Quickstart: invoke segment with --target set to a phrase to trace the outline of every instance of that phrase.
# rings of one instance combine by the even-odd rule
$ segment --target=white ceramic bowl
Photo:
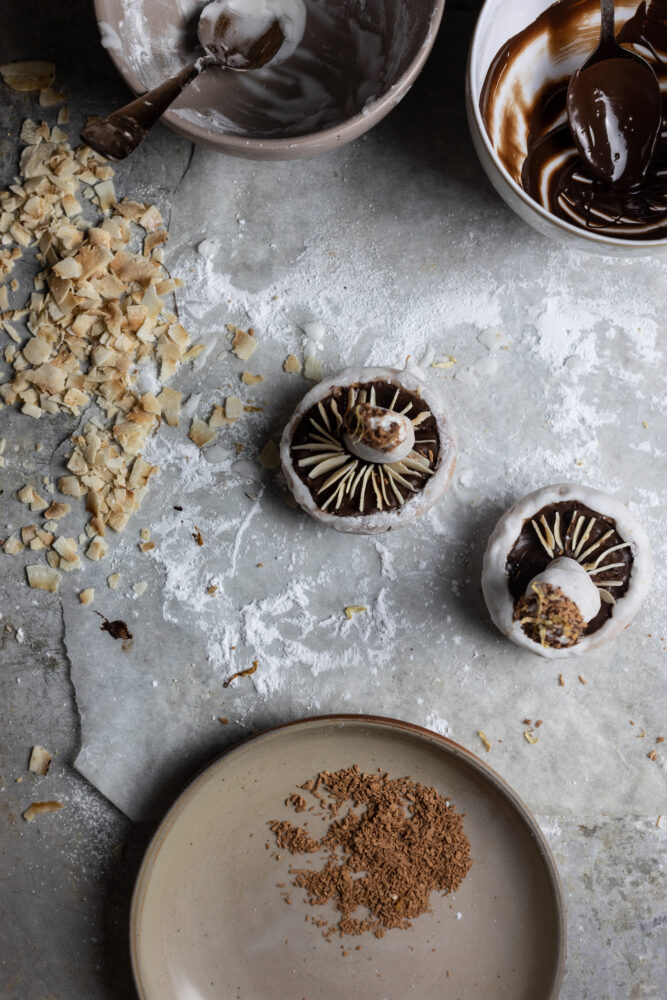
[[[466,100],[468,120],[474,146],[481,163],[492,184],[508,205],[526,222],[540,233],[580,249],[610,256],[644,256],[667,251],[667,239],[635,240],[610,237],[582,229],[555,216],[534,201],[510,175],[501,162],[485,127],[480,109],[480,97],[487,71],[497,52],[509,39],[532,23],[551,4],[550,0],[486,0],[478,19],[470,48],[466,80]],[[528,101],[548,82],[570,74],[580,66],[596,45],[599,32],[599,11],[595,4],[582,4],[581,29],[566,50],[554,52],[549,45],[535,46],[536,53],[522,80],[524,94]],[[618,27],[636,11],[639,0],[616,0],[616,23]],[[519,137],[525,137],[526,128],[518,108],[509,102],[503,112],[515,119]]]

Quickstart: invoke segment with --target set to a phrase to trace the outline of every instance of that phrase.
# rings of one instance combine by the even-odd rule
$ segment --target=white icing
[[[306,10],[304,0],[214,0],[204,8],[199,21],[199,37],[203,46],[218,54],[215,25],[222,14],[227,13],[232,16],[230,28],[225,32],[226,48],[244,51],[250,43],[265,34],[277,19],[284,36],[284,43],[270,62],[279,64],[293,54],[301,42],[306,24]],[[235,63],[231,59],[228,64],[233,67]]]
[[[570,483],[562,483],[536,490],[515,503],[499,520],[489,540],[483,561],[482,586],[484,597],[492,619],[501,632],[518,645],[547,658],[561,658],[580,655],[604,643],[624,629],[636,614],[650,587],[653,574],[653,561],[648,537],[630,510],[617,498],[588,487]],[[580,639],[575,645],[565,648],[544,647],[527,636],[518,621],[513,621],[514,605],[509,589],[506,568],[507,556],[521,531],[525,520],[532,518],[542,507],[569,500],[575,500],[614,520],[619,535],[632,546],[633,562],[628,589],[612,608],[611,616],[597,631]]]
[[[591,621],[599,611],[601,604],[601,598],[597,587],[588,573],[575,559],[564,556],[554,560],[539,574],[530,582],[526,591],[527,596],[531,596],[533,584],[540,583],[548,584],[561,590],[563,594],[575,604],[586,622]]]

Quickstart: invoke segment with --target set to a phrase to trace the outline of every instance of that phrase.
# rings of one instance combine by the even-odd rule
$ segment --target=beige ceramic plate
[[[162,823],[146,855],[135,890],[131,921],[131,944],[135,976],[141,1000],[404,1000],[556,1000],[561,983],[565,956],[565,911],[562,888],[553,858],[534,818],[504,781],[467,750],[431,732],[403,722],[363,716],[336,716],[306,720],[262,733],[231,749],[203,772],[179,798]],[[302,903],[301,890],[291,890],[292,905],[286,905],[275,883],[288,882],[288,855],[278,861],[266,847],[269,819],[295,817],[283,805],[288,794],[321,769],[335,770],[355,763],[365,770],[381,768],[396,777],[407,775],[435,787],[465,813],[464,825],[472,846],[474,865],[455,897],[432,897],[433,913],[420,917],[408,931],[390,931],[381,941],[369,936],[345,941],[363,947],[342,956],[339,938],[326,943],[317,928],[303,919],[311,909]]]

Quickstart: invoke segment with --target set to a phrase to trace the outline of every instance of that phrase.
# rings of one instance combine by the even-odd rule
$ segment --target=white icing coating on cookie
[[[395,530],[429,510],[446,491],[450,483],[456,460],[456,446],[453,428],[436,391],[411,371],[388,368],[348,368],[331,378],[323,380],[307,393],[295,411],[283,432],[280,449],[283,470],[290,488],[298,504],[315,519],[339,531],[360,534],[372,534]],[[291,450],[294,433],[303,416],[314,406],[328,398],[335,388],[381,381],[420,395],[435,420],[439,436],[440,452],[437,466],[423,487],[399,507],[367,514],[340,516],[323,509],[314,501],[310,491],[295,471]]]
[[[492,619],[501,632],[518,645],[547,658],[560,658],[580,655],[604,643],[624,629],[633,618],[649,590],[653,573],[653,561],[648,537],[630,510],[617,498],[588,487],[570,483],[564,483],[545,487],[529,494],[514,504],[499,520],[489,540],[483,562],[482,587],[485,600]],[[518,621],[513,621],[514,603],[509,589],[506,565],[509,553],[521,532],[525,521],[531,518],[544,507],[566,501],[576,501],[601,514],[614,520],[618,534],[629,544],[633,555],[633,561],[628,590],[613,604],[610,618],[595,632],[580,639],[575,645],[565,648],[543,647],[526,634]]]
[[[526,595],[530,596],[532,585],[543,583],[559,588],[563,594],[577,606],[585,622],[591,621],[599,611],[601,604],[601,598],[598,589],[586,570],[574,559],[566,556],[556,558],[539,574],[530,582],[526,590]]]

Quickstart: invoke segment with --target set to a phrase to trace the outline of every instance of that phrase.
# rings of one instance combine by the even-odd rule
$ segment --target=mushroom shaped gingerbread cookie
[[[303,399],[285,429],[281,444],[282,466],[289,485],[299,505],[314,518],[340,531],[370,535],[395,529],[427,511],[447,489],[455,466],[456,452],[453,431],[436,393],[415,372],[384,368],[351,368],[316,385]]]
[[[513,642],[547,658],[580,655],[610,639],[630,622],[648,592],[654,567],[647,535],[622,501],[588,487],[562,483],[537,490],[516,503],[501,518],[491,536],[484,558],[482,583],[485,600],[494,623]]]

